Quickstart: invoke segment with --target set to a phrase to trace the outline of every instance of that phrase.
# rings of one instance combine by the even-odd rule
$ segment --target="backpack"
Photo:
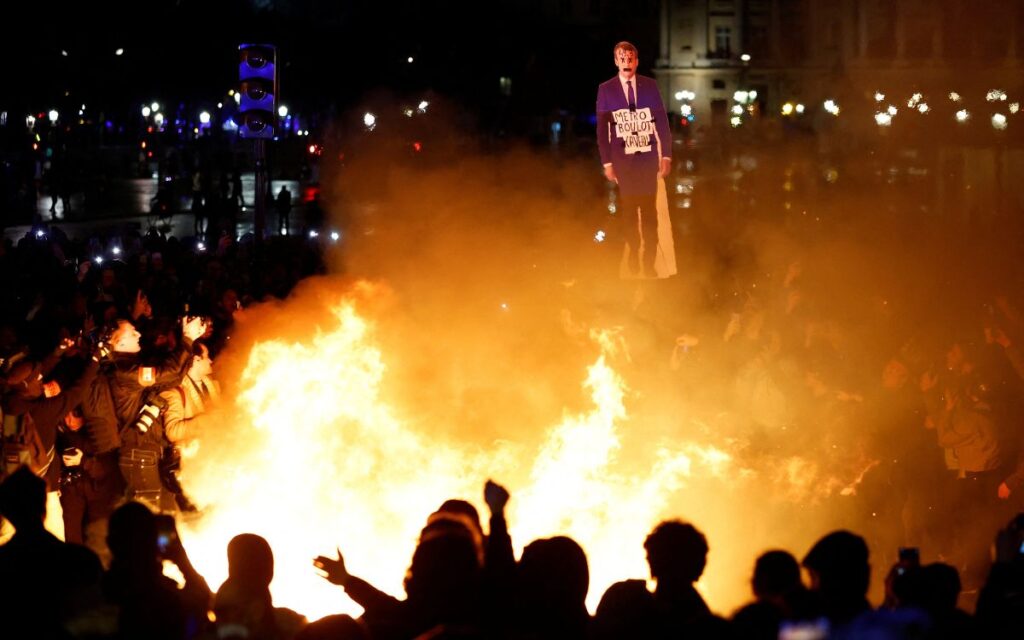
[[[47,450],[42,442],[34,422],[29,413],[18,415],[4,415],[2,421],[2,460],[0,460],[0,477],[12,474],[21,466],[27,466],[36,476],[45,477],[55,457],[55,445]]]

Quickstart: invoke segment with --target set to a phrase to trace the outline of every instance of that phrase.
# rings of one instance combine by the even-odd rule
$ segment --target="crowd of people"
[[[799,563],[787,550],[768,550],[757,559],[751,579],[751,601],[728,618],[715,614],[695,587],[705,568],[710,543],[695,526],[677,519],[660,522],[644,541],[654,591],[644,579],[626,579],[607,588],[593,616],[585,608],[590,576],[585,552],[572,538],[559,536],[531,541],[516,561],[505,515],[509,491],[489,480],[484,489],[490,524],[485,534],[475,507],[461,499],[448,500],[427,518],[404,580],[405,600],[385,593],[348,571],[342,554],[313,558],[314,569],[364,609],[359,619],[339,613],[311,622],[295,611],[275,606],[269,588],[274,576],[274,554],[265,539],[249,532],[236,535],[227,546],[228,577],[215,593],[193,566],[170,518],[137,501],[126,502],[111,513],[106,541],[112,554],[105,565],[89,548],[61,541],[45,529],[46,481],[24,465],[0,483],[0,511],[15,527],[14,537],[0,548],[0,608],[7,638],[237,638],[296,639],[577,638],[1018,638],[1024,630],[1024,553],[1024,515],[1014,519],[996,537],[994,562],[973,616],[956,607],[961,585],[956,568],[940,562],[922,565],[917,558],[905,557],[888,571],[885,603],[874,609],[866,598],[872,567],[865,539],[844,529],[829,533],[816,542]],[[180,584],[163,575],[163,563],[173,564],[181,574]],[[801,566],[808,573],[809,585],[801,579]]]

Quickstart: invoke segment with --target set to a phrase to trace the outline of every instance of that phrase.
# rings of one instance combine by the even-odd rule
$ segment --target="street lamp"
[[[57,110],[53,109],[48,112],[48,118],[51,123],[56,123],[59,117],[59,114]]]
[[[287,117],[289,111],[287,107],[288,106],[282,105],[278,107],[278,113],[279,117],[283,118]]]
[[[199,114],[199,119],[201,124],[206,125],[210,123],[211,117],[210,113],[204,111]]]
[[[152,111],[150,106],[143,106],[141,111],[142,115],[144,118],[148,118],[152,113]]]

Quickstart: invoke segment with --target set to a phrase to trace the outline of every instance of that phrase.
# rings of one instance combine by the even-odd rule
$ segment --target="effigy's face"
[[[638,61],[638,57],[635,52],[627,49],[620,48],[615,50],[615,62],[621,74],[626,77],[630,77],[635,74],[636,68]]]

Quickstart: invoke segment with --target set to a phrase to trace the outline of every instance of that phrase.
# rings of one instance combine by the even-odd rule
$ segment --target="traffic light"
[[[236,120],[242,138],[272,139],[275,134],[277,82],[276,69],[276,49],[273,45],[253,44],[241,44],[239,48],[239,86],[240,100]]]

